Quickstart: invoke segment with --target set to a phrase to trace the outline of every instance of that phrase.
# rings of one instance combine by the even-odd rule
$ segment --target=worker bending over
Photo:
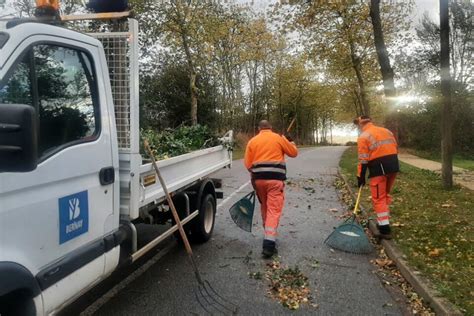
[[[251,174],[252,183],[256,192],[261,205],[261,212],[265,234],[262,254],[267,258],[271,257],[277,252],[276,245],[277,230],[284,205],[284,180],[286,180],[286,172],[285,155],[292,157],[296,157],[298,153],[297,147],[288,136],[285,137],[273,132],[271,125],[268,121],[264,120],[259,123],[259,134],[252,138],[246,147],[244,163]]]
[[[358,139],[358,157],[359,161],[357,178],[359,187],[363,186],[366,182],[365,177],[367,169],[369,170],[370,186],[372,198],[373,208],[376,213],[378,226],[380,233],[380,237],[386,239],[391,239],[391,231],[389,222],[390,214],[389,206],[392,202],[390,192],[393,187],[399,167],[397,142],[393,134],[386,128],[375,126],[372,122],[370,117],[366,116],[361,116],[354,120],[354,124],[358,125],[361,133]]]

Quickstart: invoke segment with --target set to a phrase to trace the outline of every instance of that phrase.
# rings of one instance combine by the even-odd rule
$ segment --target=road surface
[[[326,237],[341,220],[337,218],[346,208],[340,201],[333,185],[337,172],[338,161],[345,147],[321,147],[302,150],[298,158],[288,160],[288,178],[286,203],[281,222],[278,245],[282,263],[291,266],[297,265],[309,279],[313,300],[317,307],[304,305],[296,312],[289,311],[267,295],[268,287],[266,281],[251,279],[248,274],[252,272],[264,272],[266,261],[261,258],[262,230],[259,213],[255,215],[256,222],[252,234],[240,230],[234,225],[228,214],[228,208],[241,197],[251,191],[247,172],[242,165],[242,161],[235,161],[232,169],[223,170],[217,174],[225,181],[223,187],[225,200],[220,201],[213,238],[207,244],[194,246],[198,265],[204,277],[224,296],[240,306],[239,315],[273,315],[294,314],[331,315],[400,315],[401,311],[393,297],[385,290],[369,261],[372,257],[347,254],[330,250],[323,242]],[[122,289],[93,308],[96,315],[205,315],[204,311],[195,300],[193,289],[196,285],[183,248],[175,245],[171,251]],[[313,263],[316,259],[320,263],[316,268]]]

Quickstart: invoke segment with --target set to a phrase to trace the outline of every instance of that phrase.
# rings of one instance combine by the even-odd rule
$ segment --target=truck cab
[[[178,230],[177,225],[173,223],[161,184],[157,180],[151,164],[142,158],[139,148],[138,94],[138,22],[132,19],[121,19],[125,26],[117,32],[105,31],[85,34],[63,27],[28,21],[15,22],[0,30],[0,315],[43,315],[54,314],[105,278],[122,264],[133,262]],[[232,143],[232,132],[221,139],[223,144],[157,162],[173,196],[187,233],[200,242],[208,241],[213,231],[217,197],[223,197],[217,191],[220,181],[209,176],[217,171],[231,165],[232,155],[227,143]],[[141,223],[169,225],[166,231],[140,248],[137,241],[140,237],[136,226]]]
[[[101,43],[89,36],[70,30],[40,23],[23,23],[0,32],[0,187],[0,302],[14,305],[16,300],[34,302],[36,311],[48,313],[76,295],[77,291],[91,286],[118,264],[118,248],[113,245],[113,235],[119,227],[119,202],[118,155],[113,105],[106,62]]]

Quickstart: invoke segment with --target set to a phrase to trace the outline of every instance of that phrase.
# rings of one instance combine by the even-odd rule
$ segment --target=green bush
[[[149,142],[154,155],[157,160],[161,160],[180,155],[204,148],[215,146],[219,144],[218,138],[213,134],[207,126],[196,125],[194,126],[182,126],[175,129],[166,129],[159,132],[149,129],[145,130],[141,129],[141,139],[147,139]],[[141,153],[145,158],[149,158],[148,153],[144,150],[142,141],[141,144]]]

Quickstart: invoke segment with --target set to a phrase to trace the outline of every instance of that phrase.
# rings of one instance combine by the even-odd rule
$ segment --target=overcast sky
[[[421,17],[426,10],[434,20],[438,20],[439,12],[439,0],[415,0],[415,6],[412,21],[418,22]],[[271,4],[277,2],[277,0],[255,0],[251,1],[247,0],[233,0],[234,2],[241,3],[253,4],[255,10],[262,11],[266,9]],[[7,9],[11,4],[16,0],[0,0],[0,4],[5,1]],[[13,12],[10,10],[1,10],[0,16]],[[382,0],[382,4],[386,0]],[[403,0],[397,0],[400,1],[405,1]],[[388,0],[393,1],[395,0]]]

